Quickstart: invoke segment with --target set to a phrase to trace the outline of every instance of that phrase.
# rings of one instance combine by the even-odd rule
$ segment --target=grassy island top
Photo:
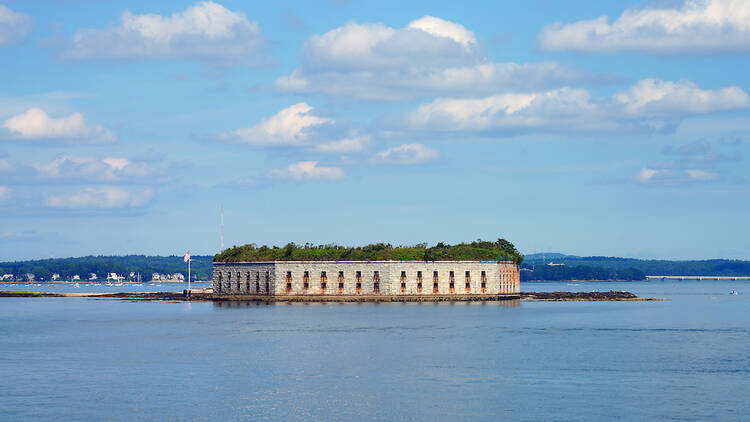
[[[385,261],[389,260],[428,261],[470,260],[483,261],[511,261],[521,264],[523,257],[512,243],[504,239],[499,239],[494,242],[480,240],[474,242],[451,245],[440,242],[429,248],[426,243],[410,246],[399,246],[395,247],[390,244],[379,243],[356,247],[347,247],[334,244],[322,245],[314,245],[310,244],[300,245],[289,243],[283,247],[273,246],[257,246],[253,244],[229,248],[214,256],[214,262],[267,261]]]

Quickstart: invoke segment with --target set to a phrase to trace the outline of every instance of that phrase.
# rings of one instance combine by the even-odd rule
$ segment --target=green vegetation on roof
[[[376,261],[396,260],[429,261],[471,260],[484,261],[510,261],[521,263],[523,258],[512,243],[504,239],[499,239],[494,242],[478,240],[474,242],[454,245],[439,243],[431,247],[426,244],[419,244],[412,246],[399,246],[395,247],[389,244],[380,243],[357,247],[349,247],[332,244],[324,245],[314,245],[310,244],[298,245],[290,243],[282,247],[257,246],[253,244],[229,248],[214,256],[214,262],[269,261]]]

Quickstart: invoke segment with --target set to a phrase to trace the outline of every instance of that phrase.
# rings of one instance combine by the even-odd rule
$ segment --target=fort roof
[[[253,244],[229,248],[214,256],[214,262],[258,262],[281,261],[508,261],[518,263],[522,263],[523,257],[510,242],[504,239],[499,239],[494,242],[478,240],[474,242],[452,245],[440,243],[430,247],[425,244],[419,244],[412,246],[394,246],[382,243],[352,247],[333,244],[323,245],[298,245],[290,243],[282,247],[274,246],[257,246]]]

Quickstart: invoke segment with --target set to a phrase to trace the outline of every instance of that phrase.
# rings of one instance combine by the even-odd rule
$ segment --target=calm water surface
[[[523,283],[523,291],[552,291],[629,290],[641,296],[668,298],[662,302],[522,302],[475,304],[320,304],[274,305],[142,302],[84,298],[0,298],[0,421],[15,420],[371,420],[394,421],[510,420],[589,421],[616,420],[740,421],[750,419],[750,281],[660,282],[628,283]]]

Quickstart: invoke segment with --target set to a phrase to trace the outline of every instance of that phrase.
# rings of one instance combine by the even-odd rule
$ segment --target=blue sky
[[[224,205],[225,245],[300,242],[354,244],[374,242],[409,244],[508,238],[523,252],[556,251],[575,254],[682,259],[723,257],[749,259],[748,130],[750,126],[750,3],[726,0],[676,1],[383,2],[335,1],[308,2],[72,1],[0,1],[0,260],[107,254],[214,254],[220,249],[219,209]]]

